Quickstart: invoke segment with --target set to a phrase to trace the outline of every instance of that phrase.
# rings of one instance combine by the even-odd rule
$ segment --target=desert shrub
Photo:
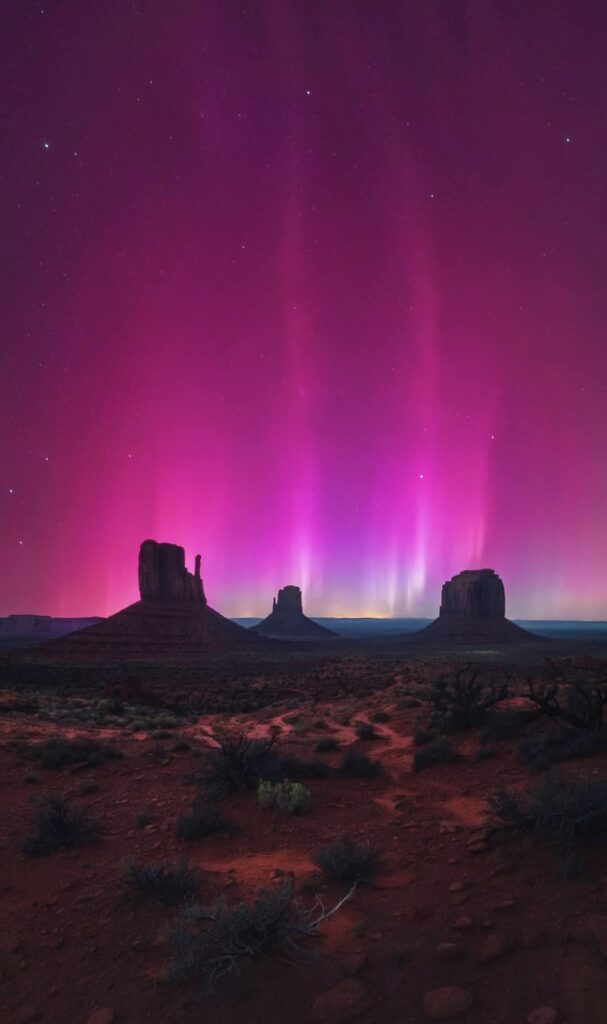
[[[55,769],[68,765],[85,764],[91,767],[96,767],[107,761],[121,757],[121,752],[114,746],[85,737],[70,739],[59,737],[55,737],[32,745],[27,750],[28,755],[44,768]]]
[[[391,716],[385,711],[380,709],[375,711],[371,713],[370,717],[370,721],[374,723],[379,724],[385,723],[391,720]]]
[[[235,830],[234,825],[225,818],[216,804],[208,800],[203,794],[199,794],[196,798],[189,813],[178,816],[176,828],[178,837],[187,841],[192,841],[212,835],[221,834],[232,834]]]
[[[95,780],[91,779],[84,779],[78,786],[78,791],[80,795],[88,795],[93,794],[99,792],[99,784]]]
[[[257,791],[258,801],[261,807],[265,809],[278,810],[295,815],[301,815],[309,812],[312,804],[312,796],[309,790],[299,783],[287,781],[275,783],[268,781],[261,781]]]
[[[144,864],[129,860],[126,866],[125,883],[127,895],[134,899],[143,899],[174,906],[194,897],[200,888],[203,874],[196,869],[190,868],[183,862],[176,865],[161,861]]]
[[[570,729],[561,729],[547,734],[526,737],[519,743],[518,754],[520,759],[535,771],[541,771],[553,765],[571,760],[585,758],[601,751],[607,750],[607,729],[593,732]]]
[[[607,726],[605,719],[607,706],[607,679],[602,668],[602,675],[581,673],[562,682],[558,667],[552,666],[556,679],[549,681],[542,680],[538,682],[528,679],[528,697],[540,713],[554,722],[561,723],[571,728],[586,731],[600,731]]]
[[[429,698],[432,708],[432,725],[444,733],[455,732],[483,724],[488,712],[509,696],[509,678],[505,677],[500,682],[481,679],[479,668],[473,668],[468,664],[448,676],[444,675],[433,680]]]
[[[24,777],[24,782],[29,785],[36,785],[40,783],[40,777],[36,773],[32,772],[27,772]]]
[[[340,761],[339,768],[340,773],[346,776],[370,779],[377,778],[381,773],[381,765],[376,761],[371,760],[367,756],[352,748],[348,748],[344,753]]]
[[[422,746],[436,740],[436,734],[429,730],[421,728],[415,730],[413,737],[413,742],[414,746]]]
[[[64,848],[73,848],[88,844],[96,838],[100,830],[98,822],[91,818],[86,809],[72,808],[66,799],[59,797],[52,797],[44,800],[36,807],[32,819],[32,830],[21,845],[23,852],[30,856],[40,856]]]
[[[505,710],[491,712],[487,714],[484,726],[481,733],[481,741],[497,741],[517,737],[522,727],[529,718],[529,714],[513,709],[503,709]]]
[[[378,856],[368,843],[358,843],[350,836],[346,835],[319,848],[312,856],[312,861],[326,874],[333,879],[349,885],[359,884],[369,881],[379,868]]]
[[[260,781],[265,779],[276,780],[281,778],[283,774],[278,755],[274,747],[274,737],[262,740],[250,738],[244,733],[237,736],[225,738],[219,746],[204,753],[208,768],[207,785],[211,795],[220,797],[233,792],[248,789],[256,789]]]
[[[363,721],[355,723],[355,733],[359,740],[369,740],[375,738],[377,734],[374,726],[372,723]]]
[[[135,816],[134,820],[134,824],[136,828],[141,829],[152,823],[153,819],[152,815],[149,811],[145,810],[140,810]]]
[[[457,758],[457,754],[450,742],[444,739],[440,739],[429,743],[416,751],[413,761],[413,767],[416,772],[431,765],[453,763]]]
[[[566,872],[572,878],[581,870],[580,850],[583,845],[607,841],[607,779],[566,779],[556,774],[546,777],[526,794],[519,793],[502,789],[491,795],[488,801],[490,812],[501,827],[533,831],[537,836],[555,844],[564,861]]]
[[[315,746],[315,751],[318,753],[323,753],[335,751],[338,749],[339,745],[336,739],[330,736],[326,736],[318,739]]]
[[[193,980],[203,995],[216,991],[217,984],[226,977],[240,974],[243,968],[258,957],[266,957],[286,951],[292,955],[297,948],[295,939],[302,934],[314,934],[321,918],[315,920],[295,907],[291,882],[285,882],[270,889],[261,889],[252,902],[240,902],[231,906],[222,898],[207,908],[196,904],[184,908],[181,924],[169,932],[168,938],[173,957],[168,977],[174,981]]]
[[[186,740],[182,738],[178,738],[174,743],[170,750],[173,752],[186,752],[191,750],[191,744]]]

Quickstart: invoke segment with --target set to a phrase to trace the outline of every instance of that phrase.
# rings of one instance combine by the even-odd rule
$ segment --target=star
[[[572,137],[568,136],[566,136],[564,141],[568,144],[572,142]]]
[[[43,143],[43,147],[45,150],[49,150],[50,148],[50,143],[46,141],[44,142]]]
[[[422,473],[419,474],[419,479],[422,480],[424,479],[424,474]]]
[[[306,90],[306,95],[309,96],[311,95],[311,90],[309,89]]]
[[[9,488],[9,494],[13,494],[14,492],[13,493],[13,488]]]

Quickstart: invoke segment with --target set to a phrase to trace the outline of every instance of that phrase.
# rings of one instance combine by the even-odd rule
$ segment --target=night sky
[[[436,613],[442,581],[463,568],[492,566],[504,579],[510,616],[600,618],[607,617],[607,6],[584,0],[127,0],[111,3],[7,0],[1,14],[2,229],[0,431],[0,613],[107,614],[136,599],[136,549],[148,537],[184,544],[190,565],[199,550],[209,603],[229,615],[266,614],[279,585],[299,584],[310,614],[411,615]]]

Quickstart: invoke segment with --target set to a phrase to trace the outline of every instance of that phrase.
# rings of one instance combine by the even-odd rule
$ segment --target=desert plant
[[[169,905],[177,905],[195,896],[199,890],[203,876],[199,870],[187,866],[184,862],[174,865],[163,861],[144,864],[129,860],[126,865],[125,882],[127,895],[134,899],[145,899]]]
[[[605,721],[607,702],[607,679],[603,676],[578,675],[565,681],[561,680],[558,668],[554,667],[553,671],[557,678],[550,681],[542,680],[538,682],[528,678],[528,698],[541,714],[555,722],[562,723],[572,728],[587,731],[600,731],[607,725]]]
[[[41,801],[35,809],[32,819],[32,831],[21,844],[22,851],[29,856],[39,856],[64,848],[72,848],[88,844],[96,838],[100,830],[98,822],[91,818],[86,809],[72,808],[66,799],[61,797],[50,797]]]
[[[441,739],[429,743],[424,746],[415,753],[413,760],[413,767],[416,772],[432,765],[452,763],[456,760],[458,756],[452,745],[448,740]]]
[[[349,747],[344,753],[341,759],[339,767],[341,774],[352,777],[371,779],[376,778],[382,773],[381,765],[376,761],[371,760],[367,756]]]
[[[321,847],[313,854],[311,859],[328,876],[338,881],[351,885],[367,882],[377,872],[379,865],[378,856],[368,843],[358,843],[350,835],[346,835]]]
[[[225,818],[216,804],[210,801],[202,794],[198,794],[189,813],[178,816],[176,828],[178,837],[187,841],[192,841],[212,835],[221,834],[232,834],[235,830],[234,825]]]
[[[169,979],[174,981],[195,980],[203,996],[216,991],[217,984],[226,977],[238,975],[247,964],[260,957],[270,957],[273,953],[282,958],[293,958],[303,953],[299,944],[302,937],[316,935],[321,925],[336,912],[353,894],[353,888],[330,910],[326,910],[319,899],[310,910],[302,910],[294,904],[292,882],[286,881],[270,889],[261,889],[251,902],[241,902],[230,906],[224,898],[207,907],[196,904],[185,907],[180,925],[169,932],[168,937],[173,959],[169,972]]]
[[[379,709],[380,710],[373,711],[370,716],[370,721],[378,724],[385,723],[391,720],[390,714],[383,710]]]
[[[153,819],[152,815],[149,811],[145,810],[141,810],[135,815],[134,822],[136,828],[141,829],[152,823]]]
[[[566,779],[556,774],[546,777],[528,792],[523,794],[503,789],[492,794],[488,800],[489,811],[498,828],[532,830],[538,836],[555,844],[565,861],[568,874],[573,875],[580,870],[579,851],[581,845],[607,841],[607,779]]]
[[[301,815],[309,812],[312,804],[312,796],[309,790],[299,783],[286,780],[284,782],[274,783],[267,781],[260,782],[257,790],[258,802],[263,809],[279,810],[294,815]]]
[[[93,794],[99,792],[99,784],[95,780],[91,779],[84,779],[80,783],[78,787],[78,791],[80,795],[86,795]]]
[[[330,736],[326,736],[318,739],[315,746],[315,751],[318,753],[323,753],[336,751],[338,749],[339,745],[336,739]]]
[[[363,740],[369,740],[375,738],[377,734],[374,725],[369,722],[360,721],[355,724],[355,733],[358,739]]]
[[[31,745],[25,752],[43,768],[54,769],[68,765],[83,764],[93,767],[99,766],[106,761],[118,758],[122,756],[119,749],[111,745],[85,737],[71,739],[60,737],[53,738]]]
[[[543,734],[526,737],[518,744],[518,757],[536,771],[541,771],[553,765],[571,760],[584,758],[607,749],[607,728],[599,731],[585,731],[569,728],[563,728]]]
[[[432,707],[432,724],[441,732],[454,732],[482,724],[488,712],[509,697],[510,677],[506,676],[500,681],[487,681],[480,677],[480,668],[474,668],[468,663],[449,676],[443,675],[433,680],[429,696]]]
[[[247,789],[255,789],[262,779],[278,779],[283,776],[279,758],[274,746],[275,740],[274,736],[263,740],[250,738],[245,732],[237,736],[224,738],[218,746],[205,752],[205,757],[208,769],[207,778],[207,788],[213,796],[223,796],[236,791]]]

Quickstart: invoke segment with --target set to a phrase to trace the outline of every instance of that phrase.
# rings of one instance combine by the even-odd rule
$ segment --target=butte
[[[140,545],[138,567],[140,600],[92,626],[77,631],[37,649],[36,654],[46,658],[83,660],[104,663],[120,661],[170,661],[191,660],[202,654],[230,652],[258,647],[263,641],[249,631],[221,615],[207,604],[200,572],[200,555],[196,556],[194,574],[186,570],[184,548],[177,545],[147,540]]]
[[[540,639],[507,619],[505,615],[505,590],[502,580],[493,569],[464,570],[443,584],[439,617],[414,636],[434,641],[449,643],[484,644],[511,644],[535,642]]]
[[[278,597],[273,599],[272,612],[264,619],[250,630],[268,638],[288,640],[317,640],[328,639],[337,635],[332,631],[318,624],[303,613],[301,588],[293,585],[289,585],[279,590]]]

